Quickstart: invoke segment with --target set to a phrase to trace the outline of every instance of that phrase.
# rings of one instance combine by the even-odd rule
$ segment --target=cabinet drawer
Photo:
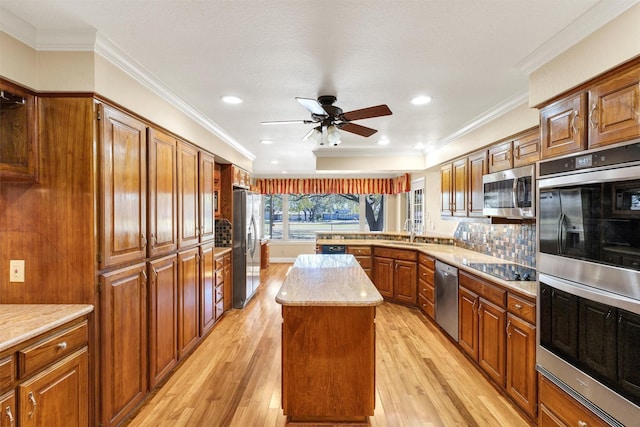
[[[503,308],[506,308],[506,290],[481,279],[461,271],[459,274],[459,284],[472,291],[487,300]]]
[[[359,255],[371,255],[371,247],[369,246],[347,246],[346,250],[347,254],[352,254],[356,256]]]
[[[435,284],[435,271],[427,268],[422,264],[419,264],[418,271],[418,279],[423,280],[427,283],[433,287]]]
[[[223,269],[217,269],[215,272],[215,285],[217,286],[223,283],[224,281],[224,274]]]
[[[536,310],[535,303],[523,299],[509,293],[507,295],[507,308],[509,312],[535,325],[536,321]]]
[[[435,271],[435,259],[432,258],[422,253],[419,253],[418,256],[419,263],[427,268],[432,270]]]
[[[45,340],[24,349],[18,352],[19,377],[23,378],[32,374],[78,349],[88,344],[88,326],[86,321],[85,321],[69,329],[63,331]]]
[[[372,265],[371,257],[369,256],[357,256],[356,259],[363,269],[371,269]]]
[[[0,360],[0,395],[12,387],[15,380],[15,372],[16,374],[14,359],[12,355],[8,357]]]
[[[217,320],[223,313],[224,311],[224,302],[222,299],[221,301],[216,303],[216,307],[215,314]]]
[[[223,286],[217,286],[215,292],[215,302],[217,303],[223,300],[224,292],[223,290]]]
[[[379,257],[383,257],[398,260],[417,261],[417,255],[415,251],[409,250],[396,249],[384,248],[374,248],[374,255]]]
[[[421,295],[429,301],[433,303],[435,301],[434,297],[435,293],[435,288],[431,285],[421,280],[419,282],[418,289],[419,295]]]
[[[579,426],[583,425],[590,426],[601,426],[606,425],[602,420],[577,401],[563,391],[545,377],[539,374],[539,387],[541,410],[547,409],[556,417],[568,426]]]
[[[434,317],[435,319],[435,307],[433,303],[424,298],[422,294],[418,294],[418,303],[422,311],[426,314],[433,319]]]

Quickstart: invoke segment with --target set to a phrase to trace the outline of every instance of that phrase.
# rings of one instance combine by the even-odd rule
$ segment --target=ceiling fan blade
[[[325,111],[318,101],[315,99],[296,97],[296,100],[305,108],[313,114],[321,116],[327,115]]]
[[[348,121],[364,119],[383,116],[391,115],[392,113],[388,106],[384,104],[380,105],[357,110],[350,111],[342,114],[342,119]]]
[[[287,120],[283,121],[264,121],[260,123],[263,125],[271,125],[290,124],[306,124],[315,123],[314,121],[308,120]]]
[[[343,123],[338,125],[338,128],[342,130],[356,134],[361,136],[368,137],[376,133],[378,130],[352,123]]]

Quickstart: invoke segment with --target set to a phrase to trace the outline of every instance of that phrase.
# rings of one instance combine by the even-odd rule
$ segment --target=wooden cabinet
[[[513,141],[513,167],[519,167],[535,163],[540,159],[541,150],[540,145],[540,129],[536,125],[536,127],[528,130],[517,136]]]
[[[234,165],[232,168],[232,182],[234,186],[246,188],[250,188],[250,176],[249,172],[245,171],[245,170]]]
[[[372,254],[370,246],[358,246],[350,245],[346,247],[346,253],[354,255],[354,256],[367,275],[371,280],[372,276]]]
[[[396,302],[412,305],[417,305],[417,255],[415,251],[398,249],[380,248],[374,248],[374,282],[380,293],[385,298],[390,299]]]
[[[575,426],[604,426],[609,425],[602,420],[572,397],[567,394],[540,373],[538,376],[539,392],[539,411],[538,426],[543,427],[551,427],[560,426],[564,427]]]
[[[453,216],[467,216],[468,181],[467,178],[467,158],[463,158],[455,161],[452,164],[452,199],[453,203],[451,211]]]
[[[17,410],[15,393],[13,390],[3,395],[0,395],[0,427],[15,427],[16,425]]]
[[[459,344],[479,365],[492,380],[504,388],[505,383],[506,311],[506,291],[486,281],[471,275],[463,271],[459,271]]]
[[[452,176],[452,163],[448,163],[440,167],[442,168],[440,169],[441,191],[441,205],[440,210],[442,216],[451,216],[453,208],[453,200],[452,191],[453,187]]]
[[[536,418],[537,394],[536,373],[535,369],[536,345],[536,329],[534,325],[510,313],[507,316],[507,334],[506,379],[505,388],[508,395],[524,410],[532,417]]]
[[[199,177],[198,173],[199,169],[198,150],[195,146],[178,140],[178,220],[179,228],[178,248],[184,248],[196,245],[199,241],[200,228],[199,223],[200,214],[198,205],[199,197],[198,189],[199,181]]]
[[[39,154],[37,133],[38,119],[36,111],[36,96],[25,89],[0,79],[0,90],[2,94],[2,101],[0,105],[0,181],[7,181],[31,183],[38,181],[38,168]]]
[[[99,176],[100,199],[99,232],[100,239],[99,252],[99,269],[143,259],[146,255],[147,181],[146,127],[142,122],[110,106],[98,104],[100,125],[99,152],[100,171]]]
[[[588,120],[589,129],[588,142],[589,148],[593,148],[630,140],[640,136],[640,66],[636,66],[630,69],[609,77],[590,88],[588,94],[589,111]]]
[[[488,170],[488,157],[487,150],[482,150],[468,156],[468,193],[467,197],[468,201],[468,205],[467,216],[472,217],[483,216],[484,199],[483,176]]]
[[[100,353],[101,379],[101,410],[104,421],[107,425],[118,425],[144,398],[148,389],[147,378],[147,322],[146,265],[141,263],[132,266],[100,275],[101,297],[101,349]]]
[[[199,332],[199,248],[194,248],[178,253],[178,354],[180,360],[191,351],[198,342]]]
[[[446,216],[456,216],[460,217],[475,216],[482,216],[482,209],[484,204],[483,193],[482,177],[487,171],[487,150],[481,150],[466,157],[458,159],[441,167],[441,215]]]
[[[200,275],[199,279],[200,285],[200,336],[204,336],[212,327],[216,320],[216,289],[218,284],[216,278],[217,273],[215,257],[215,249],[213,243],[209,243],[200,246]]]
[[[178,305],[177,260],[176,254],[149,262],[149,303],[148,307],[149,319],[149,385],[150,389],[162,382],[176,365],[178,361],[177,348],[177,311]]]
[[[586,102],[587,98],[585,93],[579,93],[555,102],[547,106],[540,110],[541,142],[541,157],[544,159],[580,151],[586,148],[587,133],[586,124]]]
[[[230,252],[225,254],[222,258],[223,262],[223,285],[222,289],[224,296],[222,307],[218,301],[217,305],[217,309],[216,314],[218,318],[223,312],[231,309],[232,297],[232,253]]]
[[[178,227],[177,212],[177,163],[176,140],[170,136],[154,129],[149,127],[148,132],[148,216],[149,237],[148,256],[153,257],[174,252],[177,248]]]
[[[215,224],[215,206],[214,201],[215,193],[214,168],[215,170],[214,156],[204,151],[199,151],[199,187],[198,191],[199,197],[199,215],[200,237],[200,242],[208,242],[214,240]]]
[[[432,319],[435,319],[435,259],[422,253],[418,253],[418,305],[423,312]]]
[[[17,388],[17,395],[19,404],[18,413],[18,424],[22,427],[29,427],[76,426],[81,427],[89,425],[88,387],[88,348],[84,348],[33,377],[19,384]]]
[[[513,157],[512,153],[513,147],[513,142],[510,140],[490,146],[488,151],[489,163],[489,172],[492,173],[513,168]]]

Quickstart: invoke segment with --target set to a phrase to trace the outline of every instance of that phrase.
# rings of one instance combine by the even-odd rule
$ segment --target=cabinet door
[[[416,262],[400,260],[395,260],[395,271],[393,284],[394,294],[394,298],[396,301],[412,305],[417,305],[417,266]]]
[[[463,287],[459,287],[459,345],[473,360],[478,361],[478,317],[477,312],[479,299],[477,295]]]
[[[88,351],[86,347],[77,352],[38,375],[18,385],[17,391],[19,404],[19,426],[24,427],[59,427],[76,426],[80,427],[89,425],[89,397]]]
[[[633,139],[640,136],[640,66],[632,69],[610,78],[598,84],[589,91],[589,148],[597,147]]]
[[[156,130],[149,128],[149,172],[148,181],[149,191],[148,206],[149,244],[149,257],[167,254],[177,249],[178,226],[177,211],[177,162],[176,141],[169,136]]]
[[[586,139],[587,131],[585,125],[586,97],[586,93],[580,93],[565,99],[561,100],[541,109],[540,114],[541,138],[541,151],[543,159],[583,150],[586,146]]]
[[[215,291],[217,284],[215,278],[216,267],[215,262],[214,245],[212,243],[204,245],[200,248],[200,335],[203,336],[213,325],[216,319],[215,307],[216,305],[216,296]]]
[[[536,417],[537,395],[537,377],[535,368],[536,346],[536,331],[535,326],[508,313],[507,334],[506,386],[506,393],[524,410],[534,418]]]
[[[618,324],[619,322],[618,333],[618,383],[627,394],[635,397],[636,401],[640,398],[640,371],[638,368],[638,362],[640,359],[640,350],[638,344],[640,341],[640,315],[635,314],[624,310],[619,310]]]
[[[374,274],[376,287],[380,293],[385,298],[392,299],[394,296],[393,284],[394,272],[394,262],[392,259],[380,257],[374,257]]]
[[[468,192],[467,185],[467,158],[456,160],[453,164],[452,174],[453,180],[453,216],[467,216],[467,196]]]
[[[101,204],[100,227],[101,238],[99,268],[103,268],[132,261],[144,259],[147,245],[146,230],[147,209],[146,205],[147,185],[146,129],[143,123],[124,113],[100,103],[99,107],[102,111],[100,121],[100,200]]]
[[[578,348],[579,360],[590,370],[606,378],[616,378],[617,372],[617,334],[618,322],[617,309],[608,305],[581,298],[578,303],[579,309]]]
[[[33,94],[19,87],[0,79],[0,88],[4,93],[5,97],[15,102],[0,103],[0,181],[8,181],[32,183],[38,181],[38,165],[39,155],[37,131],[36,98]]]
[[[150,285],[149,290],[149,374],[150,388],[152,389],[166,377],[177,363],[178,359],[177,352],[177,317],[178,299],[177,276],[177,257],[175,255],[149,262]]]
[[[518,167],[532,164],[540,159],[540,132],[539,127],[537,127],[517,137],[513,142],[513,166]]]
[[[468,216],[483,216],[484,195],[483,192],[483,183],[482,179],[483,175],[487,173],[487,151],[485,150],[470,155],[468,159],[468,188],[469,192],[468,197]]]
[[[200,210],[199,214],[200,228],[200,242],[206,242],[214,239],[215,217],[214,194],[215,193],[214,172],[215,165],[213,156],[207,153],[201,151],[199,154],[199,206]]]
[[[16,427],[17,412],[15,392],[12,391],[7,394],[3,396],[0,396],[0,427]]]
[[[441,215],[446,216],[451,216],[453,207],[452,192],[452,163],[441,166],[440,176],[441,180]]]
[[[506,335],[505,331],[506,319],[506,310],[492,304],[480,297],[480,302],[478,310],[478,363],[494,382],[504,388],[505,382],[505,347]]]
[[[224,298],[223,307],[224,311],[231,309],[232,295],[232,282],[231,253],[224,255],[223,260],[224,265],[223,274],[223,279],[224,283],[223,288]]]
[[[179,296],[178,327],[178,351],[179,359],[181,359],[194,347],[198,340],[199,334],[199,259],[198,248],[194,248],[178,254]]]
[[[197,149],[193,145],[178,141],[178,208],[179,230],[178,247],[183,248],[195,245],[199,242],[199,237],[200,231],[199,227],[198,188],[198,173],[199,165]]]
[[[496,172],[513,168],[513,163],[512,148],[513,146],[512,141],[508,141],[498,144],[494,145],[489,148],[489,163],[488,168],[490,173]]]
[[[147,340],[146,265],[142,263],[127,268],[100,275],[101,290],[101,363],[102,409],[103,425],[117,425],[142,401],[147,391]]]

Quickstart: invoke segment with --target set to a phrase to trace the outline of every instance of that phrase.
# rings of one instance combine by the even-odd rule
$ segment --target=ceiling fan
[[[376,134],[377,130],[357,124],[351,122],[351,121],[391,115],[392,113],[388,106],[384,104],[357,110],[345,112],[340,108],[334,105],[337,99],[334,95],[323,95],[315,99],[296,97],[296,100],[311,113],[311,120],[302,120],[270,121],[262,122],[263,125],[290,124],[302,123],[307,124],[318,124],[303,137],[303,140],[308,140],[324,145],[323,134],[324,129],[327,133],[327,141],[334,146],[340,144],[340,136],[338,129],[366,137]]]

